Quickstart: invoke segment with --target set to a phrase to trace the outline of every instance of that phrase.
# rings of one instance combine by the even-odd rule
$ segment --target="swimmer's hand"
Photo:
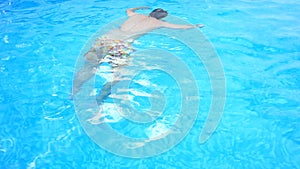
[[[199,28],[203,28],[205,26],[202,24],[196,24],[195,27]]]
[[[146,9],[150,9],[150,7],[144,6],[139,6],[141,7],[130,8],[126,10],[128,11],[132,11],[133,12],[137,10]]]
[[[133,8],[136,10],[145,9],[150,9],[150,7],[146,6],[142,6],[140,7]]]
[[[136,14],[135,12],[136,10],[145,9],[151,9],[149,7],[145,6],[140,6],[142,7],[131,8],[127,9],[126,12],[128,16],[132,16]]]

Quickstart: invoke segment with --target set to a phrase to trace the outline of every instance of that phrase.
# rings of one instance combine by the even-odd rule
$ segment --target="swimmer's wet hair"
[[[158,9],[154,9],[149,15],[151,17],[155,17],[153,18],[160,19],[166,17],[168,14],[169,13],[161,8],[156,8]]]

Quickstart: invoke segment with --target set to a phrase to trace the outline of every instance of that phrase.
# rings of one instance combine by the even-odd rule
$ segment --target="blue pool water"
[[[0,169],[23,168],[144,168],[257,168],[300,168],[300,61],[300,2],[291,0],[283,1],[276,0],[256,1],[245,0],[225,1],[142,1],[112,1],[44,0],[8,0],[0,2],[0,126]],[[150,36],[143,37],[135,44],[138,49],[153,45],[171,51],[185,59],[192,72],[200,72],[195,77],[201,93],[200,111],[193,127],[185,138],[171,150],[157,156],[139,159],[127,158],[112,154],[98,146],[85,132],[79,122],[72,100],[68,100],[70,93],[76,62],[82,48],[94,33],[112,21],[124,17],[126,8],[136,6],[162,7],[169,11],[170,15],[177,16],[191,23],[203,23],[206,27],[200,30],[211,42],[218,54],[223,65],[226,82],[226,103],[221,122],[212,137],[202,145],[198,141],[200,132],[208,113],[211,100],[211,95],[209,79],[202,64],[195,62],[187,56],[190,51],[186,49],[173,49],[175,42],[170,41],[155,43],[159,38]],[[172,96],[172,91],[167,91],[167,95]],[[121,127],[114,123],[115,128]],[[167,79],[163,84],[168,85]],[[176,100],[171,100],[175,105]]]

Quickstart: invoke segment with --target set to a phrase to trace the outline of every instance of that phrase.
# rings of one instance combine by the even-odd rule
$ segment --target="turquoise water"
[[[299,11],[300,5],[299,1],[237,1],[141,1],[119,1],[117,5],[111,1],[74,1],[38,0],[34,1],[1,1],[0,6],[0,75],[0,168],[6,169],[15,168],[161,168],[300,168],[300,116],[299,112],[300,76],[300,30]],[[226,103],[221,122],[216,131],[206,143],[198,144],[198,137],[209,110],[211,94],[209,80],[201,63],[191,64],[195,61],[185,55],[190,52],[182,49],[172,51],[185,58],[193,72],[199,72],[196,76],[201,95],[200,111],[193,127],[184,140],[168,152],[151,158],[139,159],[124,158],[105,151],[92,141],[82,128],[77,118],[73,103],[69,97],[75,65],[81,49],[92,35],[102,27],[114,20],[124,17],[126,8],[142,5],[165,8],[171,15],[180,17],[191,23],[203,23],[206,27],[200,30],[210,41],[218,53],[223,65],[226,79]],[[156,41],[157,37],[146,36],[137,41],[136,48],[146,48]],[[166,40],[163,50],[174,46],[175,42]]]

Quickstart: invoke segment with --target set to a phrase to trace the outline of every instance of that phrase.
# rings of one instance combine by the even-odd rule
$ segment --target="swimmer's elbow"
[[[133,10],[133,8],[130,8],[126,10],[126,14],[129,16],[132,16],[136,14]]]

